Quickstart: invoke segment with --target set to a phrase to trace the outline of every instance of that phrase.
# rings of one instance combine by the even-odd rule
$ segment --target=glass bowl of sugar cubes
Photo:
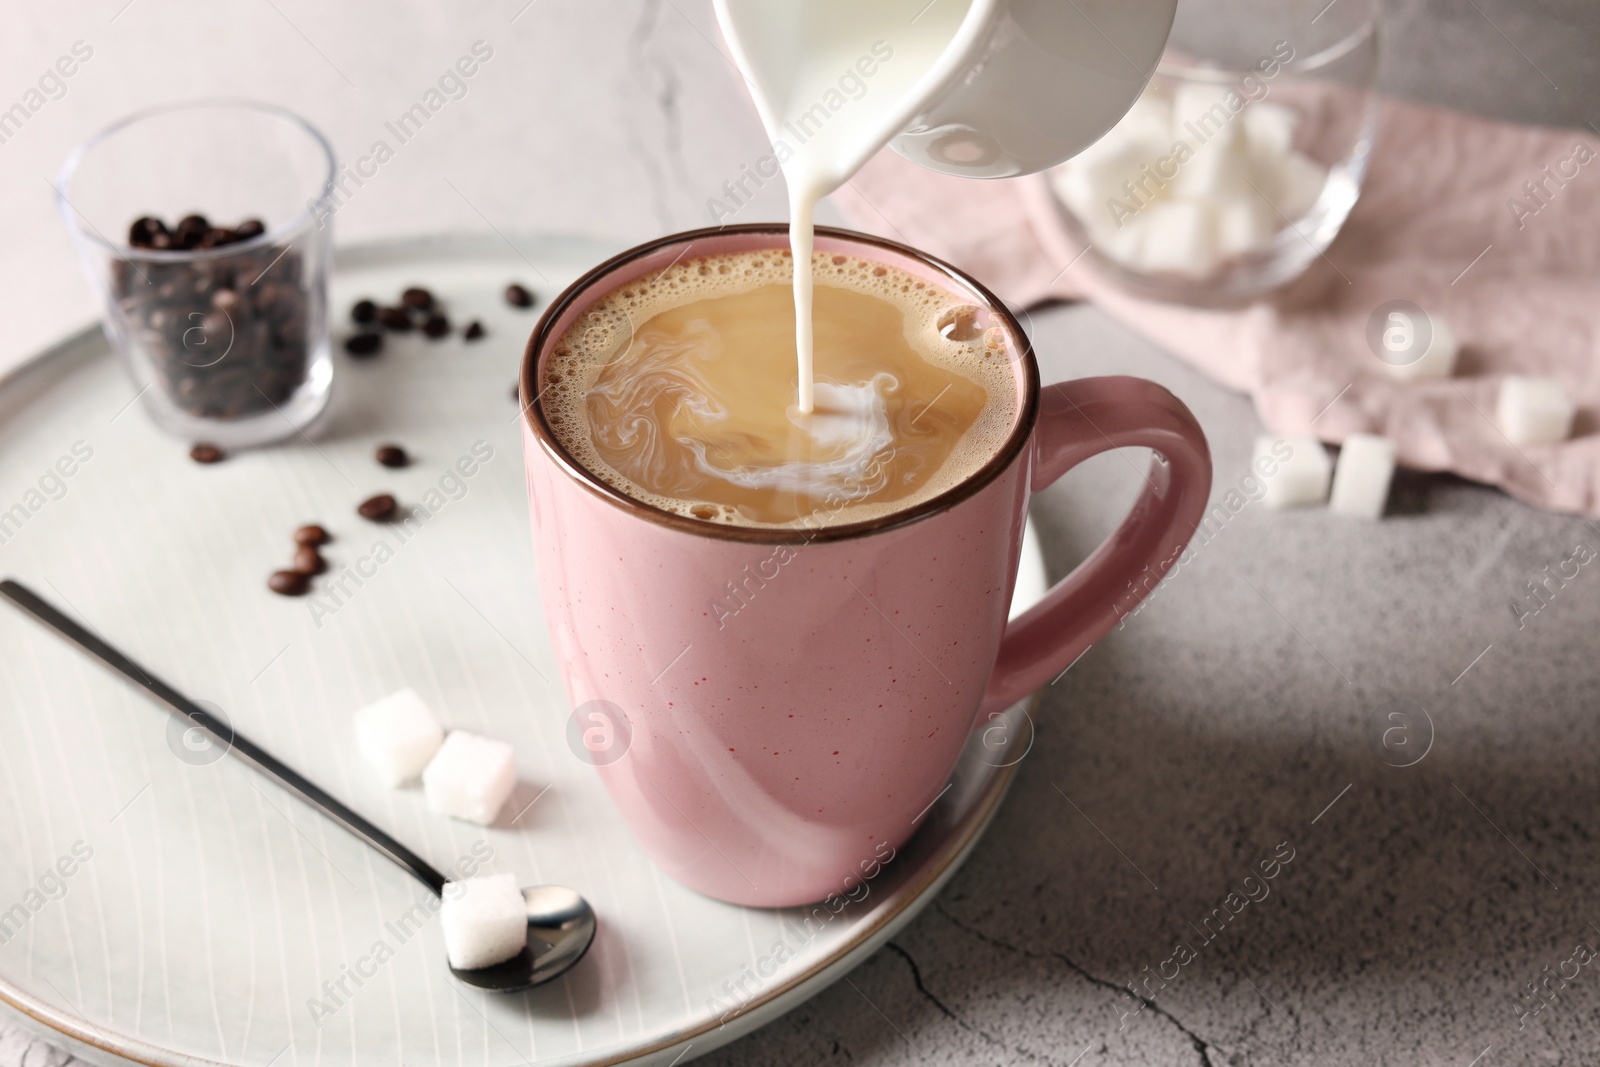
[[[1378,0],[1228,0],[1183,0],[1158,71],[1127,115],[1098,142],[1048,174],[1069,232],[1103,273],[1140,296],[1203,306],[1241,303],[1297,277],[1330,246],[1358,198],[1375,129],[1379,41]]]

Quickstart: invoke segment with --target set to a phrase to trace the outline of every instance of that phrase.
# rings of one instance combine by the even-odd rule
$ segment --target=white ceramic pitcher
[[[1062,162],[1097,140],[1127,112],[1156,68],[1172,24],[1175,0],[746,0],[715,0],[715,11],[729,49],[750,86],[770,138],[776,143],[791,132],[793,115],[825,104],[796,94],[816,91],[817,81],[802,68],[817,36],[850,39],[865,61],[854,75],[844,67],[840,80],[867,85],[881,67],[870,49],[893,50],[898,39],[907,62],[925,54],[911,82],[894,86],[893,106],[872,107],[872,137],[856,138],[836,164],[840,183],[885,144],[923,166],[964,177],[1005,177],[1035,172]]]

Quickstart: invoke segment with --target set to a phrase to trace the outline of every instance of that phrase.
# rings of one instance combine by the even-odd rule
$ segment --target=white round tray
[[[80,332],[0,382],[0,517],[0,573],[28,583],[186,693],[221,708],[233,724],[442,867],[491,848],[490,868],[578,888],[595,906],[601,927],[590,955],[564,979],[516,997],[487,996],[450,978],[437,922],[403,921],[424,892],[409,877],[237,762],[188,763],[163,711],[9,606],[0,604],[0,982],[0,1006],[88,1061],[175,1065],[683,1063],[778,1016],[848,972],[925,905],[970,851],[999,804],[1032,731],[1022,704],[993,727],[967,749],[951,783],[899,856],[839,913],[744,909],[703,898],[660,875],[637,848],[594,774],[565,744],[568,709],[545,630],[530,545],[513,377],[535,315],[503,304],[503,286],[519,279],[546,301],[613,250],[570,238],[413,240],[344,250],[337,257],[331,313],[342,341],[350,302],[364,295],[391,302],[408,283],[432,287],[458,324],[481,317],[490,335],[478,343],[391,338],[378,360],[342,363],[334,411],[321,435],[199,466],[148,422],[98,329]],[[522,782],[498,825],[483,831],[427,812],[417,790],[388,791],[367,774],[354,749],[349,715],[364,703],[409,684],[450,723],[514,743]],[[330,611],[268,593],[265,576],[289,562],[293,527],[316,520],[330,529],[329,564],[366,573]],[[410,540],[355,516],[356,503],[379,490],[418,503],[434,488],[444,503]],[[1044,567],[1030,529],[1014,599],[1025,607],[1045,591]],[[373,462],[375,443],[399,441],[415,461],[397,472]],[[480,440],[493,452],[469,477],[451,473]]]

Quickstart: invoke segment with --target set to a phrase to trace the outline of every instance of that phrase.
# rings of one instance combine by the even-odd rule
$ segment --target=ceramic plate
[[[450,978],[437,921],[416,919],[421,890],[406,875],[239,763],[196,743],[160,709],[9,606],[0,606],[0,945],[0,1004],[85,1059],[171,1065],[669,1063],[689,1060],[789,1010],[861,961],[932,898],[986,827],[1032,734],[1020,704],[971,741],[953,780],[901,854],[870,883],[865,898],[838,910],[748,910],[703,898],[659,875],[635,845],[592,771],[566,745],[567,708],[546,636],[531,552],[512,379],[536,313],[506,307],[499,293],[517,279],[545,301],[613,250],[574,239],[413,241],[341,251],[332,288],[336,341],[356,297],[393,301],[406,284],[425,284],[442,296],[458,326],[479,317],[489,331],[484,341],[401,339],[371,362],[340,360],[337,404],[323,434],[201,467],[147,421],[97,329],[74,336],[0,383],[0,533],[0,572],[24,581],[445,869],[468,856],[532,882],[569,884],[593,902],[601,927],[591,954],[563,980],[513,998],[485,995]],[[358,760],[349,720],[354,708],[403,686],[415,687],[448,723],[514,743],[521,781],[499,824],[483,830],[428,813],[417,789],[384,789]],[[321,595],[295,600],[269,594],[265,577],[290,561],[292,529],[314,520],[334,533]],[[411,538],[356,517],[356,503],[381,490],[416,503],[432,490],[443,503]],[[1043,594],[1046,576],[1030,531],[1015,600],[1025,606]],[[415,457],[402,471],[377,466],[373,446],[393,439]],[[456,463],[477,452],[469,477]]]

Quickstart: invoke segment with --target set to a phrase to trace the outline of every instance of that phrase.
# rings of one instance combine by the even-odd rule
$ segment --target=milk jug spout
[[[715,0],[716,14],[731,54],[746,79],[781,164],[786,151],[829,156],[830,185],[840,183],[885,144],[924,167],[966,177],[1007,177],[1039,171],[1063,162],[1097,140],[1127,112],[1155,70],[1173,21],[1175,0]],[[833,150],[818,152],[817,138],[834,144]]]

